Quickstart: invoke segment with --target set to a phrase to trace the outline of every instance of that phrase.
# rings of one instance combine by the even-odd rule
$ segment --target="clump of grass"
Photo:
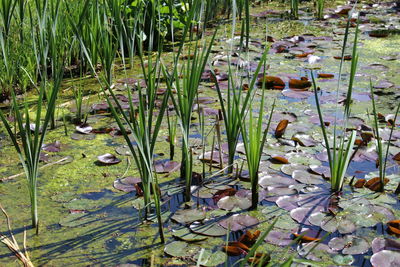
[[[320,20],[323,19],[324,14],[323,14],[325,2],[325,0],[316,0],[315,4],[316,8],[316,18]]]
[[[391,128],[387,145],[386,150],[385,149],[381,138],[379,132],[379,123],[374,96],[373,86],[370,80],[370,87],[372,103],[373,119],[373,131],[375,139],[376,144],[376,148],[378,155],[378,164],[379,172],[380,186],[378,191],[383,192],[384,190],[386,173],[387,161],[389,154],[389,149],[394,128],[395,128],[396,122],[400,107],[400,102],[398,105],[396,110],[395,115]]]
[[[352,130],[349,136],[346,135],[346,130],[348,118],[350,117],[351,107],[351,98],[358,60],[357,44],[358,36],[358,22],[357,24],[353,44],[352,57],[349,84],[347,90],[347,94],[344,107],[344,112],[343,117],[344,121],[342,134],[338,137],[337,130],[337,125],[336,121],[338,110],[335,113],[335,122],[333,130],[333,142],[332,147],[329,143],[328,136],[323,118],[318,96],[318,91],[315,79],[312,72],[312,79],[315,96],[315,99],[325,146],[327,150],[329,164],[331,177],[330,181],[331,183],[331,191],[336,192],[341,191],[343,187],[346,172],[352,156],[354,144],[356,137],[356,131]],[[342,47],[341,60],[339,71],[337,90],[337,97],[338,99],[343,64],[344,60],[345,52],[349,31],[350,18],[349,16]]]
[[[299,0],[290,0],[290,14],[293,19],[298,19],[299,4]]]
[[[0,118],[3,123],[17,153],[21,163],[22,164],[28,181],[28,185],[31,207],[32,227],[34,228],[38,227],[38,215],[37,204],[38,200],[37,193],[37,183],[39,164],[40,152],[49,124],[54,113],[58,91],[59,91],[62,79],[63,68],[61,64],[58,68],[58,73],[52,87],[51,92],[48,96],[46,104],[47,104],[44,119],[43,116],[43,106],[45,91],[44,83],[42,83],[39,89],[39,95],[36,110],[35,119],[32,119],[29,113],[28,105],[25,101],[21,112],[14,90],[11,91],[13,109],[16,120],[16,124],[15,129],[13,126],[0,109]],[[35,122],[32,125],[34,129],[32,131],[31,128],[31,122]]]
[[[261,100],[259,110],[258,118],[255,120],[253,116],[252,107],[251,103],[249,104],[249,108],[247,111],[249,114],[249,119],[246,115],[242,116],[238,114],[235,116],[240,116],[241,119],[239,127],[241,128],[241,132],[244,145],[246,158],[248,167],[251,185],[252,199],[252,204],[251,209],[257,209],[258,201],[258,174],[260,162],[263,151],[264,145],[267,139],[267,136],[271,121],[275,106],[275,101],[273,102],[268,120],[267,126],[263,132],[262,127],[263,129],[265,94],[265,79],[263,79]],[[265,60],[265,56],[263,62],[265,67]],[[266,72],[264,67],[264,73]],[[248,119],[248,123],[245,121]]]
[[[189,137],[193,107],[195,103],[202,74],[208,59],[216,33],[215,32],[209,43],[208,48],[206,45],[201,46],[197,40],[194,48],[189,49],[189,54],[193,51],[193,56],[185,62],[183,64],[181,74],[176,67],[170,75],[164,67],[163,69],[164,75],[167,79],[167,87],[173,103],[176,113],[182,134],[182,156],[181,177],[185,179],[185,200],[190,201],[190,190],[192,175],[192,169],[193,161]],[[180,57],[179,56],[175,60],[176,65]],[[176,94],[172,93],[176,90]]]

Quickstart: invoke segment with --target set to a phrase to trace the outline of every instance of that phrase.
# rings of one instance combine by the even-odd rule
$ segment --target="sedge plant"
[[[323,19],[324,14],[323,13],[325,4],[325,0],[316,0],[315,4],[316,12],[316,18],[319,20]]]
[[[151,204],[154,203],[161,242],[165,243],[161,213],[161,198],[156,175],[153,168],[154,154],[155,145],[164,114],[168,102],[168,94],[165,94],[157,117],[155,115],[157,91],[161,70],[160,65],[161,45],[159,51],[157,58],[154,63],[151,56],[153,36],[150,34],[148,63],[144,64],[142,47],[143,45],[143,39],[139,39],[138,51],[143,73],[146,83],[146,89],[142,89],[138,84],[138,99],[139,101],[137,109],[133,104],[132,92],[128,88],[129,112],[125,112],[113,91],[113,70],[121,32],[112,30],[106,15],[106,9],[115,6],[119,2],[115,0],[111,0],[107,2],[110,7],[103,7],[98,13],[98,19],[102,25],[96,49],[98,56],[103,67],[103,74],[99,80],[112,114],[117,123],[134,159],[142,181],[146,214],[149,215],[151,208]],[[91,61],[90,51],[85,47],[82,39],[79,35],[76,25],[71,21],[88,62],[94,72],[95,70]],[[133,145],[130,138],[130,133],[136,144],[137,145]]]
[[[380,186],[377,191],[383,192],[384,190],[386,173],[387,161],[389,154],[389,149],[392,137],[400,107],[400,103],[398,104],[393,121],[390,132],[388,141],[385,149],[382,139],[379,132],[379,123],[374,96],[373,86],[370,80],[370,87],[372,103],[373,119],[373,131],[375,139],[377,153],[378,155],[378,162]]]
[[[257,79],[259,73],[268,53],[268,49],[266,49],[263,54],[249,85],[249,90],[245,96],[240,88],[238,91],[233,77],[235,76],[230,66],[229,68],[228,87],[226,95],[222,93],[213,70],[211,70],[214,79],[224,121],[225,131],[228,147],[228,172],[232,174],[238,140],[240,133],[242,120],[248,108],[251,104],[251,100],[254,94],[253,92]]]
[[[334,192],[338,192],[342,190],[345,178],[345,175],[353,153],[353,149],[356,136],[356,130],[351,130],[350,135],[346,136],[346,130],[348,119],[351,113],[352,93],[358,60],[357,44],[358,36],[358,22],[357,24],[354,37],[350,70],[350,75],[346,98],[344,106],[343,118],[344,122],[341,136],[338,135],[337,123],[338,105],[336,106],[335,119],[333,130],[333,143],[329,144],[329,138],[323,118],[320,102],[319,103],[318,91],[315,79],[313,73],[311,73],[316,105],[325,146],[327,150],[331,179],[330,178],[331,186],[331,190]],[[350,16],[349,16],[342,47],[340,68],[339,66],[338,82],[336,91],[338,100],[339,93],[339,89],[341,86],[341,78],[342,70],[349,31]]]
[[[38,192],[37,188],[40,152],[50,122],[55,109],[58,92],[60,88],[63,75],[63,64],[60,62],[57,66],[57,72],[54,78],[54,81],[46,102],[46,110],[43,111],[44,107],[43,103],[46,89],[43,82],[40,84],[39,93],[35,115],[35,119],[31,117],[28,106],[26,102],[20,107],[17,101],[17,97],[13,89],[11,92],[13,109],[16,120],[16,125],[14,130],[12,124],[8,121],[4,113],[0,110],[0,118],[3,123],[21,162],[28,182],[29,195],[31,204],[31,211],[32,227],[37,229],[39,220],[38,213]],[[31,123],[35,130],[31,130]]]
[[[192,58],[183,63],[181,74],[176,67],[170,75],[163,67],[164,76],[167,78],[167,87],[173,103],[182,134],[182,158],[181,177],[185,179],[185,200],[190,201],[190,190],[192,175],[192,169],[193,161],[189,137],[190,133],[191,120],[193,111],[193,107],[195,103],[202,74],[206,65],[216,33],[215,32],[210,41],[208,47],[206,46],[201,47],[197,40],[195,46],[193,49],[194,53]],[[176,90],[176,94],[172,93]]]
[[[259,175],[258,175],[261,158],[263,151],[263,149],[267,139],[267,135],[270,125],[275,106],[275,100],[271,107],[271,111],[268,120],[267,127],[263,130],[264,111],[265,95],[265,80],[262,87],[262,92],[260,104],[258,117],[256,120],[251,109],[251,104],[249,105],[248,116],[248,123],[246,122],[247,118],[247,115],[243,116],[240,123],[241,133],[243,141],[248,168],[251,186],[252,200],[252,204],[251,209],[257,209],[258,201],[258,181]]]
[[[294,19],[298,19],[299,5],[299,0],[290,0],[290,16]]]

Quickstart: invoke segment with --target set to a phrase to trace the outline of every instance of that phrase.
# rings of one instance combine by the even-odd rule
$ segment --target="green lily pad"
[[[70,227],[74,227],[81,226],[88,223],[93,220],[88,214],[84,213],[73,213],[75,214],[70,214],[60,219],[59,223],[61,226]]]
[[[206,212],[201,210],[195,209],[186,209],[182,210],[178,210],[172,217],[173,220],[179,223],[184,224],[189,224],[195,221],[201,221],[205,219],[206,217]]]
[[[351,265],[354,261],[354,257],[351,255],[342,255],[338,254],[333,257],[333,260],[336,264],[341,265]]]
[[[63,192],[55,195],[51,197],[52,200],[58,202],[63,203],[68,202],[75,198],[76,196],[76,194],[72,192],[70,192],[66,191],[68,192]]]
[[[191,257],[195,255],[199,250],[200,248],[197,246],[189,245],[188,243],[181,241],[175,241],[166,245],[164,249],[164,252],[170,256],[177,257]]]
[[[69,202],[64,204],[63,206],[68,209],[73,210],[94,210],[94,209],[98,208],[100,203],[96,201],[88,199],[74,199]]]
[[[226,260],[226,255],[225,253],[221,251],[213,252],[209,250],[205,249],[202,249],[194,258],[198,265],[203,266],[208,266],[212,267],[213,266],[217,266],[225,262]]]
[[[194,223],[190,225],[190,229],[195,233],[208,236],[222,236],[226,235],[227,231],[226,229],[221,226],[217,223],[213,222],[215,223],[208,223],[204,224]]]
[[[181,228],[172,230],[172,235],[175,237],[184,241],[190,242],[194,242],[201,241],[207,239],[207,236],[201,235],[196,234],[191,232],[188,228],[184,227]]]

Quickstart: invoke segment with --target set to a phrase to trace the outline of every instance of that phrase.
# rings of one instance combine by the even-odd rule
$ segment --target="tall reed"
[[[323,19],[324,14],[322,13],[324,12],[325,0],[316,0],[315,2],[316,14],[316,18],[320,20]]]
[[[328,136],[322,113],[318,96],[318,91],[315,79],[313,73],[311,73],[316,104],[325,146],[327,150],[329,164],[331,177],[330,181],[331,183],[331,191],[336,192],[341,191],[343,187],[345,176],[353,151],[354,144],[356,137],[356,131],[352,130],[350,135],[346,137],[346,130],[348,119],[351,113],[352,93],[358,60],[357,44],[358,36],[358,23],[355,31],[353,44],[351,65],[350,70],[350,76],[344,108],[343,115],[343,120],[344,120],[342,132],[340,136],[338,136],[337,122],[338,104],[337,105],[335,115],[335,121],[333,129],[333,143],[331,147]],[[338,100],[339,94],[339,90],[341,86],[341,76],[349,30],[350,18],[349,16],[347,23],[343,44],[342,46],[341,61],[339,69],[338,82],[336,92]]]
[[[189,138],[192,114],[200,83],[201,77],[208,59],[215,36],[215,32],[209,43],[208,47],[205,45],[201,47],[198,40],[196,41],[195,48],[189,49],[189,53],[194,52],[193,56],[185,62],[183,64],[181,74],[176,67],[172,74],[168,74],[165,68],[163,68],[165,77],[167,77],[167,85],[178,119],[182,135],[182,158],[181,177],[185,179],[186,188],[185,193],[185,200],[190,201],[190,190],[192,175],[192,168],[193,162],[191,148]],[[174,90],[176,90],[176,94],[172,94]]]
[[[299,0],[290,0],[290,14],[293,19],[298,19],[299,15],[298,11],[299,9]]]
[[[249,107],[249,118],[246,116],[244,116],[240,124],[241,132],[244,144],[245,152],[249,173],[251,185],[252,199],[252,204],[251,209],[257,209],[258,201],[258,173],[263,149],[267,139],[267,135],[270,125],[275,106],[275,101],[272,105],[270,115],[268,119],[267,127],[263,130],[264,111],[265,95],[265,81],[264,81],[259,109],[258,117],[255,121],[253,114],[251,104]],[[248,123],[246,122],[248,118]]]
[[[370,81],[370,88],[372,103],[373,119],[373,129],[378,157],[378,164],[379,172],[380,186],[378,191],[383,192],[384,190],[386,174],[387,160],[389,153],[389,149],[391,142],[392,136],[396,123],[400,107],[400,102],[398,105],[395,114],[393,122],[391,126],[389,137],[386,148],[385,150],[382,139],[379,132],[379,123],[374,96],[374,92],[372,84],[372,81]]]
[[[38,217],[38,200],[37,185],[39,161],[41,148],[50,122],[55,109],[56,101],[63,75],[63,65],[60,61],[57,68],[57,73],[55,73],[55,80],[51,89],[51,92],[46,101],[46,109],[44,119],[43,116],[43,106],[45,91],[46,90],[42,82],[39,88],[39,95],[37,103],[35,118],[30,117],[28,105],[25,101],[21,113],[15,92],[11,89],[12,103],[13,109],[16,120],[16,127],[14,130],[12,125],[0,109],[0,118],[4,125],[16,151],[23,167],[28,181],[29,197],[30,197],[31,207],[32,227],[34,228],[38,227],[39,218]],[[31,126],[33,126],[34,130],[31,130]]]
[[[228,87],[226,94],[224,94],[220,88],[214,71],[212,69],[211,71],[215,84],[222,112],[228,146],[228,172],[233,173],[233,167],[236,151],[236,149],[241,128],[240,126],[247,110],[252,103],[252,98],[254,97],[255,85],[257,81],[258,75],[266,59],[269,49],[266,48],[261,58],[254,74],[249,84],[249,90],[245,96],[240,85],[237,89],[237,84],[234,78],[236,76],[231,67],[229,67]]]

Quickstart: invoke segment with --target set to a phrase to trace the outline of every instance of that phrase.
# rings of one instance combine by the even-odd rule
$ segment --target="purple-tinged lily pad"
[[[315,185],[324,183],[324,180],[322,179],[318,176],[305,171],[299,170],[294,170],[292,174],[293,179],[301,183],[311,185]]]
[[[171,173],[179,169],[181,165],[179,162],[173,161],[165,161],[159,160],[161,161],[156,161],[154,164],[154,169],[156,173]]]
[[[231,231],[236,231],[245,229],[245,228],[254,226],[258,224],[259,220],[256,218],[249,215],[235,214],[230,217],[219,222],[220,225],[226,229],[228,229]]]
[[[114,188],[128,193],[136,190],[136,189],[135,185],[141,182],[141,180],[140,178],[128,176],[129,177],[127,177],[120,179],[116,179],[113,184]]]
[[[98,161],[102,164],[107,165],[112,165],[117,164],[121,162],[122,161],[115,156],[115,155],[108,153],[101,155],[97,157]]]
[[[322,211],[324,209],[319,206],[315,206],[317,207],[309,208],[299,207],[290,211],[290,215],[293,219],[299,223],[301,223],[307,225],[311,225],[311,224],[308,219],[314,212]]]
[[[272,230],[274,231],[270,231],[265,239],[265,242],[269,243],[274,245],[281,246],[285,247],[292,243],[293,241],[291,237],[292,235],[291,233],[287,231],[285,232],[278,231]]]
[[[240,197],[237,192],[234,196],[226,196],[220,199],[217,203],[218,207],[225,210],[232,210],[235,208],[243,209],[247,209],[251,207],[251,195],[249,199],[249,197]]]
[[[330,248],[336,251],[338,251],[342,250],[343,255],[344,254],[349,254],[351,255],[362,254],[366,253],[369,249],[370,248],[370,244],[363,238],[351,235],[346,235],[348,236],[340,237],[336,237],[330,240],[328,244]]]
[[[43,144],[42,147],[43,150],[49,152],[57,152],[61,151],[61,145],[60,141],[55,141],[55,142],[47,144]]]
[[[400,242],[396,240],[388,238],[376,237],[372,242],[372,250],[374,254],[379,252],[383,250],[398,251],[400,254]]]
[[[372,265],[372,266],[381,267],[391,267],[400,266],[400,253],[396,251],[385,250],[379,251],[381,252],[376,253],[371,257],[370,261]]]

